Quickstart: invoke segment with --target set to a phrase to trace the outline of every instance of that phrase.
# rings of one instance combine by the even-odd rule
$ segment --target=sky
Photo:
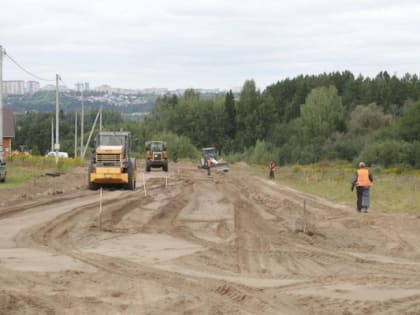
[[[104,84],[114,87],[139,89],[150,88],[218,88],[224,90],[240,88],[246,80],[254,79],[260,89],[282,80],[300,75],[349,70],[355,74],[372,77],[384,70],[397,75],[420,73],[420,1],[414,0],[317,0],[196,0],[192,1],[168,0],[70,0],[0,0],[0,42],[7,54],[32,74],[47,80],[42,81],[25,73],[5,57],[3,61],[3,80],[37,80],[43,85],[54,83],[55,75],[59,74],[64,84],[73,89],[75,82],[89,82],[91,88]]]

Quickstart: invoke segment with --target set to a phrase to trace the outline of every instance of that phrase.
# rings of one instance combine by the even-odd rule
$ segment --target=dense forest
[[[119,113],[105,113],[104,127],[129,129],[138,140],[136,150],[142,152],[142,142],[153,137],[170,138],[172,142],[182,143],[184,148],[216,146],[221,154],[235,160],[244,159],[257,163],[266,163],[270,158],[281,164],[299,163],[304,164],[325,160],[364,161],[369,164],[376,164],[385,166],[420,167],[420,80],[417,75],[407,74],[401,78],[383,71],[373,78],[352,75],[349,71],[300,76],[280,81],[267,87],[262,91],[258,90],[253,80],[246,80],[239,95],[234,95],[230,90],[226,95],[206,100],[193,90],[187,90],[182,97],[168,94],[157,99],[152,113],[141,123],[123,121]],[[48,127],[51,123],[46,114],[18,115],[16,144],[26,144],[42,153],[50,146]],[[69,113],[63,116],[62,134],[70,153],[73,149],[74,113]],[[186,151],[178,151],[176,155],[180,158],[189,155]],[[94,113],[86,122],[86,128],[90,128]],[[46,133],[42,137],[43,144],[37,136],[43,129]]]

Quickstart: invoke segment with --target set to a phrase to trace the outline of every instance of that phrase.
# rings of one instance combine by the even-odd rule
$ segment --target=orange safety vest
[[[211,165],[212,163],[210,159],[208,159],[207,162],[207,166],[210,167],[211,167]]]
[[[369,173],[368,169],[364,169],[364,168],[362,169],[358,169],[357,172],[357,181],[355,185],[357,187],[368,187],[372,186],[372,183],[369,178]]]

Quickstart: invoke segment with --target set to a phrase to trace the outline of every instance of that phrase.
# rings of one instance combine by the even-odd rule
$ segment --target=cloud
[[[290,76],[348,69],[356,73],[374,75],[381,70],[387,70],[391,73],[418,72],[420,43],[416,31],[419,27],[420,4],[415,1],[355,0],[335,1],[327,0],[313,1],[305,0],[285,1],[263,0],[226,1],[218,0],[197,0],[189,2],[174,0],[69,1],[39,0],[3,0],[0,15],[0,42],[14,58],[40,76],[60,73],[66,83],[71,84],[78,81],[89,81],[93,86],[105,83],[120,87],[142,88],[156,86],[172,88],[195,87],[210,87],[229,88],[240,85],[247,79],[254,78],[260,87]],[[5,61],[4,79],[30,79]]]

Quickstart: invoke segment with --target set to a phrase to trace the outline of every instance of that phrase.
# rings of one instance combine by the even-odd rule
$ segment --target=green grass
[[[356,199],[356,193],[350,190],[352,177],[356,169],[350,164],[337,164],[325,162],[321,162],[317,164],[306,166],[297,165],[278,167],[276,173],[276,181],[302,191],[323,197],[334,202],[344,204],[355,207]],[[389,169],[373,168],[374,185],[371,189],[371,208],[381,212],[420,213],[420,171],[403,171],[399,169]],[[261,176],[268,177],[268,171],[266,167],[256,166],[255,173]]]
[[[7,177],[5,182],[0,184],[0,189],[12,188],[23,185],[27,183],[34,182],[43,174],[44,174],[43,170],[39,168],[29,167],[18,166],[8,163],[7,166]]]
[[[35,183],[39,178],[47,173],[58,172],[65,172],[77,166],[84,166],[85,164],[81,159],[60,159],[57,166],[55,159],[37,156],[25,156],[21,156],[7,157],[7,177],[5,182],[0,184],[0,189],[12,188],[24,185],[30,183]]]

